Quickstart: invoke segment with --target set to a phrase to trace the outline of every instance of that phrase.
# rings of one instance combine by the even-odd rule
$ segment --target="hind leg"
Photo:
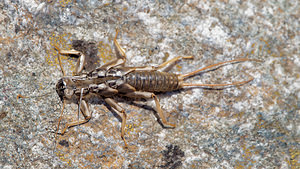
[[[176,62],[181,60],[184,59],[193,59],[193,56],[189,56],[181,57],[183,56],[180,56],[176,57],[172,59],[165,62],[158,66],[146,66],[136,67],[132,67],[131,70],[144,71],[157,71],[166,72],[170,70],[175,64]]]
[[[178,56],[174,58],[163,63],[156,67],[155,66],[155,70],[157,70],[165,72],[169,71],[176,63],[176,62],[180,61],[184,59],[192,59],[195,57],[191,56]]]
[[[156,106],[156,110],[158,113],[160,120],[162,123],[164,127],[172,128],[176,127],[176,125],[168,122],[166,119],[164,114],[161,108],[159,101],[157,97],[154,93],[149,92],[135,91],[134,92],[126,93],[125,96],[133,98],[139,98],[150,99],[154,99]]]

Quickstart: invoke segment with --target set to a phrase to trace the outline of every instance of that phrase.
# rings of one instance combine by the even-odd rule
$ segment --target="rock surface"
[[[0,168],[162,168],[299,168],[300,152],[299,139],[300,129],[300,97],[299,4],[291,1],[179,1],[94,1],[73,1],[69,0],[51,1],[38,0],[34,1],[6,1],[0,4],[0,91]],[[120,119],[107,106],[100,97],[89,101],[92,118],[88,123],[68,129],[65,135],[54,138],[62,104],[55,90],[56,83],[62,76],[54,46],[64,49],[80,48],[88,57],[86,69],[91,69],[113,60],[116,56],[113,44],[116,27],[120,31],[117,39],[126,52],[128,66],[158,65],[177,56],[194,56],[194,60],[185,60],[178,63],[171,71],[177,73],[186,73],[219,62],[240,58],[258,59],[263,62],[246,62],[227,66],[195,76],[188,81],[196,83],[229,83],[248,79],[247,73],[255,79],[246,85],[218,90],[195,88],[157,94],[168,121],[177,124],[175,129],[164,129],[157,120],[156,113],[153,108],[153,101],[134,101],[121,98],[117,99],[121,106],[125,108],[127,113],[126,138],[130,148],[125,149],[120,134]],[[71,103],[66,106],[60,128],[68,122],[77,120],[77,104]],[[73,57],[63,56],[63,65],[68,75],[72,75],[77,59]]]

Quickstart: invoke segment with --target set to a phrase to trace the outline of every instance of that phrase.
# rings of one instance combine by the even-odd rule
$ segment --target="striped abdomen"
[[[124,76],[123,75],[123,80],[138,90],[141,91],[157,92],[164,91],[171,91],[175,90],[179,88],[178,82],[178,78],[176,74],[169,73],[156,71],[134,71],[130,73]]]

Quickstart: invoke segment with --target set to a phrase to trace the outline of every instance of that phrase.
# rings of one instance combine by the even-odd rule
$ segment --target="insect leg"
[[[126,56],[125,51],[120,45],[117,41],[118,29],[116,29],[116,34],[114,38],[114,43],[116,52],[118,57],[117,59],[110,62],[101,66],[101,68],[105,68],[110,69],[108,68],[115,67],[120,65],[124,65],[126,61]]]
[[[63,108],[62,106],[60,117],[58,121],[57,129],[55,137],[55,141],[56,140],[59,129],[60,124],[62,117],[63,112],[65,105],[65,101],[63,101]]]
[[[69,50],[63,50],[59,49],[59,47],[55,45],[56,46],[54,46],[59,53],[59,54],[66,55],[72,54],[70,55],[75,55],[79,56],[79,58],[76,65],[74,74],[77,75],[81,73],[83,69],[85,61],[85,56],[82,52],[74,50],[75,49]],[[64,77],[65,75],[65,73],[63,69],[60,56],[58,54],[59,63],[62,70]]]
[[[174,66],[177,61],[184,59],[192,59],[195,57],[193,56],[178,56],[174,58],[163,63],[156,67],[156,70],[167,72],[168,71]]]
[[[83,101],[82,99],[80,108],[83,115],[85,119],[84,120],[76,121],[69,123],[66,124],[65,127],[61,133],[63,135],[68,128],[78,125],[83,124],[87,122],[91,119],[91,113],[89,111],[88,105],[84,99]]]
[[[183,56],[180,56],[176,57],[170,60],[165,62],[158,66],[147,66],[133,67],[129,68],[132,70],[141,71],[151,71],[155,70],[167,72],[168,71],[174,66],[177,61],[184,59],[193,59],[193,56],[189,56],[181,57]]]
[[[125,51],[120,45],[117,40],[118,32],[119,32],[117,28],[116,30],[116,34],[114,40],[114,44],[116,48],[116,52],[120,55],[118,56],[121,57],[124,61],[123,65],[126,61],[126,56]]]
[[[240,58],[242,59],[237,59],[229,61],[219,63],[208,66],[194,71],[189,73],[185,74],[178,75],[178,78],[180,82],[179,84],[181,87],[188,86],[194,86],[211,87],[220,87],[235,86],[244,84],[249,82],[253,80],[254,78],[249,75],[247,76],[250,76],[249,80],[239,82],[235,82],[230,84],[200,84],[184,83],[183,80],[189,77],[193,76],[198,73],[201,72],[209,70],[213,70],[225,65],[230,64],[232,64],[247,61],[260,61],[255,59]]]
[[[117,59],[115,60],[114,60],[105,64],[100,67],[101,68],[105,68],[109,69],[113,67],[120,66],[118,65],[122,65],[126,62],[122,59]]]
[[[192,59],[195,57],[191,56],[180,56],[176,57],[172,59],[165,62],[158,66],[150,66],[136,67],[132,68],[132,69],[140,71],[147,71],[156,70],[160,71],[167,72],[174,66],[177,61],[184,59]]]
[[[157,111],[161,121],[165,128],[166,127],[172,128],[176,127],[176,125],[168,122],[167,121],[161,108],[159,101],[157,97],[154,93],[148,92],[135,91],[130,93],[125,94],[125,96],[133,98],[140,98],[151,99],[153,98],[155,102],[156,106],[156,111]]]
[[[106,98],[104,99],[106,103],[110,105],[113,110],[120,116],[122,120],[121,129],[121,137],[124,142],[125,146],[126,149],[128,146],[125,139],[124,135],[125,133],[126,117],[127,117],[124,109],[113,100],[114,99],[108,98]]]

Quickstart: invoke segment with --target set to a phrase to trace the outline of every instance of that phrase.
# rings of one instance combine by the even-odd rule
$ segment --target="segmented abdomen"
[[[157,92],[164,91],[172,91],[178,89],[178,79],[176,74],[169,73],[156,71],[134,71],[130,73],[124,76],[123,75],[123,80],[138,90],[141,91]]]

